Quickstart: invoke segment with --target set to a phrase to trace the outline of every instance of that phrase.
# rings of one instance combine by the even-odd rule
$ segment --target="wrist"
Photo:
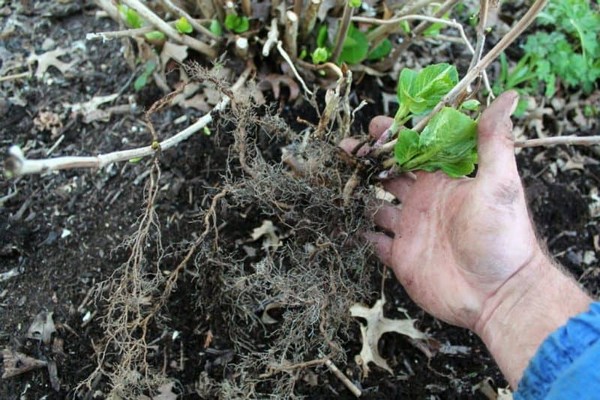
[[[555,330],[566,323],[569,318],[588,309],[591,299],[579,288],[574,280],[566,275],[540,250],[535,255],[529,263],[521,268],[510,278],[486,301],[480,318],[475,326],[475,332],[481,337],[512,387],[515,387],[529,361],[545,338]]]

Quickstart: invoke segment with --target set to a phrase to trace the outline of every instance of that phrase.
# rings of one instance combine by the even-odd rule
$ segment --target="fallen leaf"
[[[186,59],[188,55],[188,46],[175,44],[169,41],[166,41],[160,54],[161,65],[163,66],[163,71],[169,60],[172,59],[179,63],[181,63]]]
[[[49,131],[51,133],[51,137],[56,138],[63,127],[63,124],[60,118],[56,113],[48,111],[42,111],[34,118],[33,123],[36,128],[41,132],[45,131]]]
[[[13,377],[25,373],[29,371],[47,366],[47,362],[30,357],[22,353],[5,349],[1,352],[3,363],[3,371],[2,379]]]
[[[58,48],[57,49],[40,54],[33,53],[26,59],[29,64],[37,63],[37,66],[35,74],[36,78],[42,78],[48,68],[52,66],[56,68],[63,74],[71,68],[75,63],[75,61],[68,63],[62,61],[58,58],[70,52],[68,49]]]
[[[286,75],[274,74],[267,74],[258,84],[258,88],[263,91],[270,89],[272,90],[274,95],[275,99],[279,99],[281,88],[281,84],[285,84],[289,88],[290,92],[289,100],[294,100],[298,97],[300,93],[300,89],[297,83],[290,77]]]
[[[50,343],[52,336],[56,331],[55,325],[53,319],[53,312],[48,313],[43,311],[36,315],[33,322],[29,328],[26,337],[30,339],[42,341],[46,345]]]
[[[364,377],[368,377],[369,369],[368,364],[372,362],[392,374],[394,373],[387,363],[381,356],[378,351],[378,344],[379,340],[384,333],[393,332],[415,339],[426,339],[425,335],[414,327],[414,319],[409,319],[393,320],[385,317],[383,313],[383,308],[385,304],[385,298],[382,297],[370,308],[360,304],[354,304],[350,309],[350,316],[364,318],[367,322],[366,326],[361,324],[362,348],[360,353],[356,358],[357,362],[362,368]]]

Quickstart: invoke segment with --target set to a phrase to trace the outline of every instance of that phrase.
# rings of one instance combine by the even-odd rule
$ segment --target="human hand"
[[[483,311],[486,302],[510,277],[542,256],[529,216],[515,160],[510,116],[518,100],[516,92],[508,92],[499,97],[480,117],[478,143],[479,167],[476,178],[453,179],[441,172],[431,173],[417,172],[415,180],[407,175],[384,182],[384,188],[400,200],[401,205],[384,204],[374,214],[375,223],[388,233],[368,233],[367,238],[374,243],[377,252],[384,263],[392,268],[412,299],[427,311],[438,318],[455,325],[475,329]],[[377,136],[386,129],[389,121],[379,118],[370,125],[371,135]]]
[[[519,100],[516,92],[507,92],[498,97],[482,115],[478,125],[478,170],[475,178],[452,179],[442,173],[416,172],[416,180],[406,175],[383,182],[384,188],[398,198],[400,206],[385,202],[374,214],[374,222],[387,233],[366,233],[382,261],[391,268],[412,299],[429,313],[446,322],[473,330],[483,339],[511,384],[515,386],[529,360],[543,339],[571,316],[586,309],[591,300],[574,283],[557,269],[541,248],[534,233],[516,163],[510,116]],[[377,138],[392,122],[392,118],[376,117],[370,124],[370,134]],[[345,150],[354,148],[356,143],[349,141],[340,144]],[[359,155],[367,152],[362,148]]]

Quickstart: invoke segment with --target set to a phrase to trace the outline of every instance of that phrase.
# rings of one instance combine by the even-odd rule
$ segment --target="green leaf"
[[[222,34],[222,28],[218,20],[211,20],[211,22],[209,28],[210,32],[217,36],[221,36]]]
[[[351,24],[348,30],[347,36],[344,42],[340,56],[338,60],[339,63],[346,63],[351,65],[359,63],[366,59],[368,52],[368,40],[366,34],[361,31],[352,24]]]
[[[149,32],[144,35],[147,40],[154,42],[160,42],[166,40],[166,35],[160,31],[152,31],[150,32]]]
[[[372,61],[376,61],[385,58],[391,51],[393,46],[392,45],[391,41],[388,39],[384,39],[379,46],[378,46],[369,53],[367,57],[367,60]]]
[[[117,7],[120,15],[123,20],[128,27],[135,29],[140,28],[144,25],[145,21],[141,17],[135,10],[123,4],[119,4]]]
[[[249,30],[249,19],[246,17],[233,14],[228,14],[225,19],[224,23],[226,28],[231,31],[235,33],[243,33]]]
[[[359,8],[361,6],[362,2],[361,0],[348,0],[348,5],[352,8]]]
[[[420,135],[410,130],[403,130],[398,139],[395,149],[395,158],[402,170],[409,171],[420,169],[432,172],[440,169],[453,178],[466,175],[472,172],[477,161],[476,142],[477,123],[467,116],[452,108],[446,107],[433,117]]]
[[[431,111],[439,102],[458,82],[458,73],[455,66],[444,63],[428,66],[419,72],[406,68],[401,71],[398,83],[397,92],[400,108],[396,116],[397,120],[403,119],[410,113],[417,115],[422,115]]]
[[[180,17],[175,23],[175,26],[178,32],[184,34],[189,34],[193,32],[193,28],[189,21],[184,17]]]
[[[144,71],[142,73],[134,82],[134,87],[135,91],[139,91],[145,87],[150,77],[156,68],[157,66],[156,62],[151,60],[147,61],[144,67]]]
[[[470,111],[474,111],[478,110],[480,106],[480,102],[476,99],[471,99],[464,102],[460,105],[460,109],[462,109]]]
[[[419,154],[419,134],[415,131],[408,129],[403,129],[399,134],[397,142],[395,146],[394,152],[395,158],[399,165],[403,165]]]
[[[313,51],[312,56],[312,60],[313,64],[317,64],[326,62],[329,58],[330,56],[329,51],[327,48],[323,47],[318,47]]]
[[[317,47],[325,47],[327,46],[328,36],[328,30],[326,25],[321,25],[319,28],[317,35],[316,41]]]

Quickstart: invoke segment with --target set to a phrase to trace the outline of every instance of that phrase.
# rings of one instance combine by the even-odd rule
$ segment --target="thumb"
[[[512,132],[512,123],[510,117],[516,107],[518,100],[518,94],[514,91],[509,91],[500,95],[483,113],[478,124],[478,176],[483,176],[487,178],[505,176],[509,174],[517,173],[514,151],[514,140]]]

